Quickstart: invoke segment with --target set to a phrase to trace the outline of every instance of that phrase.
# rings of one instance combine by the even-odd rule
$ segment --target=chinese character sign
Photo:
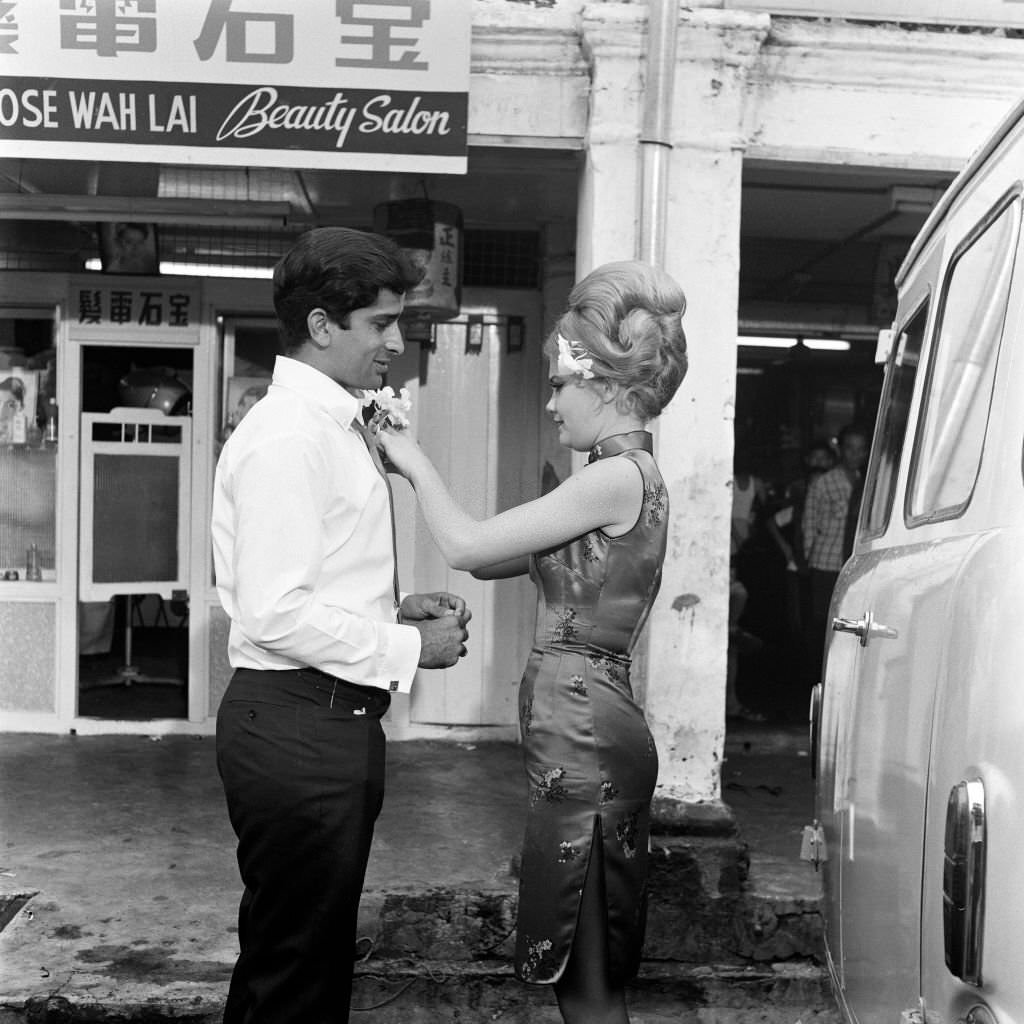
[[[195,326],[195,316],[198,306],[196,294],[184,288],[159,289],[154,287],[102,286],[72,282],[71,302],[77,324],[85,327],[126,328],[132,331],[133,336],[138,336],[140,328],[191,328]]]
[[[324,166],[355,169],[465,173],[471,0],[184,0],[0,0],[0,157],[85,158],[248,165],[262,161],[273,166]]]

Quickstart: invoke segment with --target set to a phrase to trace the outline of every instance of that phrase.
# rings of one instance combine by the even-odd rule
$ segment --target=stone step
[[[781,885],[762,864],[755,881],[751,875],[746,846],[731,837],[659,837],[653,847],[645,956],[653,960],[688,963],[759,964],[802,958],[821,961],[823,950],[819,890],[812,886]],[[506,884],[477,889],[437,887],[433,889],[369,891],[364,894],[360,916],[360,933],[377,956],[394,959],[406,957],[464,962],[512,954],[516,914],[516,881],[510,877]]]
[[[792,860],[781,862],[759,857],[752,868],[747,845],[734,836],[657,836],[653,842],[645,955],[651,959],[697,963],[756,963],[784,961],[797,956],[823,961],[823,935],[820,879],[809,875],[809,868]],[[806,869],[794,874],[793,867]]]
[[[627,997],[632,1024],[808,1024],[839,1024],[824,972],[818,965],[799,962],[757,967],[726,965],[677,965],[645,962],[637,980],[629,986]],[[358,965],[353,997],[353,1020],[373,1024],[435,1024],[458,1021],[499,1021],[503,1024],[561,1024],[553,990],[547,986],[525,986],[517,980],[506,963],[483,962],[478,964],[371,960]]]
[[[646,962],[626,993],[632,1024],[840,1024],[821,967],[799,962],[756,967],[728,965],[675,965]],[[351,1020],[360,1024],[462,1024],[491,1021],[507,1024],[561,1024],[553,990],[546,986],[525,986],[517,980],[504,960],[478,963],[371,959],[357,964]],[[92,1002],[80,995],[73,1001],[58,995],[36,1000],[17,1010],[0,1006],[0,1024],[220,1024],[223,1011],[222,1000],[194,995],[139,1002]]]
[[[632,1024],[838,1024],[821,955],[821,923],[816,901],[780,894],[765,894],[717,882],[713,893],[702,884],[680,886],[681,875],[694,882],[694,861],[675,849],[668,868],[656,857],[644,963],[628,994]],[[355,993],[353,1020],[370,1024],[441,1024],[491,1020],[514,1024],[560,1024],[551,988],[521,985],[512,972],[516,900],[515,888],[505,886],[489,890],[438,888],[434,890],[367,892],[363,901]],[[136,1003],[137,993],[119,992],[91,998],[83,992],[70,999],[57,995],[15,1007],[0,1005],[0,1024],[106,1024],[220,1024],[224,986],[172,986]]]
[[[749,894],[710,898],[697,903],[677,900],[670,891],[654,890],[650,904],[644,954],[650,959],[698,964],[703,963],[758,964],[802,958],[822,960],[822,924],[817,901]],[[456,962],[469,962],[489,956],[511,956],[514,940],[516,901],[514,893],[468,891],[439,888],[428,892],[365,893],[360,915],[360,936],[380,957],[441,959]]]

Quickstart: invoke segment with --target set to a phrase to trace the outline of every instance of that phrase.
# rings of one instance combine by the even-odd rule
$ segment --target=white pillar
[[[743,102],[747,72],[767,33],[768,17],[699,9],[681,12],[672,117],[673,146],[667,203],[665,268],[681,283],[689,299],[684,322],[689,344],[691,368],[680,392],[655,425],[658,462],[670,492],[671,524],[661,592],[652,612],[635,679],[659,750],[660,768],[654,813],[665,827],[727,822],[731,816],[721,801],[720,774],[724,740],[729,544],[738,298]],[[593,84],[587,156],[581,184],[577,262],[580,275],[609,260],[636,256],[641,194],[639,132],[642,119],[643,65],[647,47],[645,5],[601,4],[584,9],[583,40],[592,62]]]
[[[744,114],[748,74],[768,33],[767,17],[704,9],[684,13],[679,32],[673,118],[674,132],[667,215],[665,268],[681,283],[689,299],[684,321],[690,355],[690,370],[679,393],[658,421],[657,453],[670,493],[671,528],[662,586],[648,629],[647,713],[662,758],[655,813],[664,825],[730,817],[721,800],[721,768],[725,734],[725,689],[728,630],[729,547],[740,261],[739,256]]]
[[[727,815],[720,802],[720,772],[724,743],[730,522],[737,323],[741,154],[730,150],[678,148],[673,151],[665,267],[682,285],[689,301],[683,320],[691,366],[678,394],[656,423],[656,451],[670,496],[670,533],[661,591],[648,624],[646,711],[661,757],[656,812],[661,820]]]
[[[641,167],[638,137],[641,120],[643,36],[647,8],[609,4],[595,4],[585,9],[582,27],[582,46],[590,61],[591,75],[590,107],[577,213],[577,279],[607,261],[635,258],[638,243]]]

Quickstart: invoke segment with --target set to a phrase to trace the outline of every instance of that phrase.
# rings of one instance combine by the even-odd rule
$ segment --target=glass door
[[[146,344],[84,344],[76,347],[80,357],[78,655],[78,716],[121,721],[188,718],[189,612],[188,581],[191,491],[193,348]]]

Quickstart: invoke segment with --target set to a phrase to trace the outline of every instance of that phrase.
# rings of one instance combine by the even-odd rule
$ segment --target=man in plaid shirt
[[[869,450],[869,435],[864,428],[852,424],[844,427],[838,434],[840,463],[814,480],[808,489],[803,518],[804,551],[810,573],[811,634],[809,638],[809,656],[819,678],[831,596],[840,571],[850,552],[846,547],[847,525],[852,499],[859,505],[862,488],[862,476]]]

